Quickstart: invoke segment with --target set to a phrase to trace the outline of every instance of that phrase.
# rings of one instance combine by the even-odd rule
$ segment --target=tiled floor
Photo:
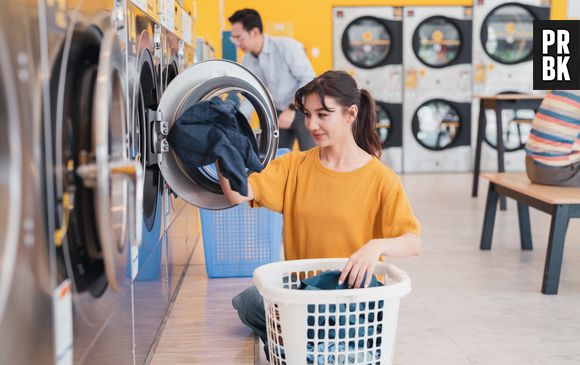
[[[423,253],[417,258],[390,261],[408,272],[413,282],[413,292],[402,300],[399,321],[394,363],[399,365],[438,364],[450,365],[475,364],[503,365],[532,364],[560,365],[580,364],[580,220],[572,221],[568,230],[559,294],[555,296],[547,296],[540,293],[550,216],[531,210],[532,231],[535,250],[523,253],[519,248],[518,221],[514,202],[508,202],[508,212],[498,212],[492,250],[484,253],[478,249],[487,183],[481,185],[479,199],[470,198],[470,174],[451,174],[446,175],[406,175],[403,179],[414,209],[423,226]],[[186,364],[254,364],[252,337],[238,320],[230,305],[230,299],[237,291],[250,283],[250,279],[230,279],[208,280],[204,274],[202,254],[199,248],[171,314],[153,360],[155,364],[177,363]]]

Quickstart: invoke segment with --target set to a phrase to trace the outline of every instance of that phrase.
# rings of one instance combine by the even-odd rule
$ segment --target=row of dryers
[[[5,131],[0,137],[0,200],[6,205],[0,216],[0,364],[144,362],[197,240],[197,207],[216,209],[229,207],[219,189],[217,178],[211,167],[193,168],[182,163],[165,140],[173,122],[190,105],[215,97],[229,97],[232,93],[251,102],[255,110],[253,123],[263,165],[274,157],[277,146],[276,110],[267,91],[260,81],[242,66],[226,61],[213,60],[195,62],[212,53],[207,43],[195,49],[192,32],[194,15],[187,5],[172,0],[158,1],[89,0],[32,2],[20,0],[5,3],[0,16],[0,108],[0,119]],[[170,190],[183,199],[174,199]]]
[[[397,171],[413,172],[428,171],[469,171],[472,164],[472,144],[475,138],[478,110],[477,95],[494,95],[502,93],[532,93],[532,66],[533,20],[549,19],[549,0],[521,0],[508,2],[501,0],[476,0],[472,7],[338,7],[333,9],[333,68],[349,71],[362,88],[368,88],[377,100],[378,131],[383,144],[383,160]],[[533,119],[533,110],[504,110],[502,117],[507,168],[524,169],[524,147],[530,128],[530,123],[519,123]],[[495,169],[495,155],[496,123],[494,113],[489,113],[482,162],[482,169]]]

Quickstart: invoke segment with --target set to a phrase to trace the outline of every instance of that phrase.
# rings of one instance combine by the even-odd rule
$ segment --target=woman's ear
[[[357,106],[353,104],[347,110],[347,124],[351,124],[355,121],[358,114],[358,108]]]

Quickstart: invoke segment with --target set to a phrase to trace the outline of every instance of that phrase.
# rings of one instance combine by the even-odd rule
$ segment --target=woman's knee
[[[260,321],[265,315],[264,311],[263,298],[255,286],[253,286],[244,290],[232,299],[232,306],[236,309],[241,320],[246,324],[254,324],[256,320]]]

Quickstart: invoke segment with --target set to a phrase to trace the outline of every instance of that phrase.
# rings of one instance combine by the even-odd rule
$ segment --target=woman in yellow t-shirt
[[[284,250],[286,259],[297,259],[335,257],[349,257],[339,279],[339,284],[346,280],[349,287],[369,286],[377,260],[382,256],[401,258],[418,255],[421,249],[420,226],[412,211],[399,177],[380,161],[381,147],[375,128],[376,122],[375,103],[368,91],[358,88],[355,81],[348,73],[341,71],[327,71],[297,91],[294,105],[305,114],[305,124],[318,146],[307,151],[289,153],[272,161],[261,173],[253,173],[248,179],[248,196],[243,196],[231,189],[229,181],[220,174],[220,183],[226,197],[233,205],[248,201],[252,207],[265,207],[284,214]],[[255,288],[250,288],[236,297],[233,302],[243,322],[252,327],[265,342],[265,322],[255,316],[263,316],[263,306]]]

